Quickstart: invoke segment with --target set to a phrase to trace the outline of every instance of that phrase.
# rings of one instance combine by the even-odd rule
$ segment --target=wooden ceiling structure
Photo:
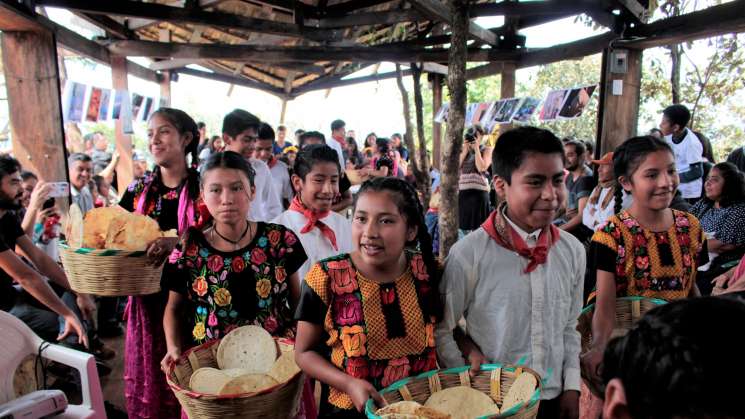
[[[354,78],[347,77],[363,68],[387,61],[405,64],[421,63],[427,72],[445,74],[448,60],[449,14],[446,4],[440,0],[157,0],[148,2],[127,0],[0,0],[0,6],[22,9],[43,6],[67,9],[103,30],[106,35],[90,42],[51,22],[59,44],[104,62],[108,56],[144,56],[154,60],[148,69],[132,65],[135,75],[150,79],[164,72],[188,74],[260,89],[287,100],[307,92],[360,82],[395,77],[395,71]],[[741,32],[745,26],[745,1],[739,0],[678,17],[647,23],[647,0],[581,0],[505,1],[476,0],[470,4],[469,17],[504,16],[504,25],[494,28],[484,28],[471,21],[468,61],[484,63],[468,70],[468,78],[477,78],[499,73],[506,63],[520,68],[598,53],[609,47],[646,48],[733,32]],[[525,47],[525,38],[519,30],[579,14],[586,14],[598,25],[609,29],[605,33],[566,44],[537,49]],[[196,64],[212,72],[194,69],[190,64]]]

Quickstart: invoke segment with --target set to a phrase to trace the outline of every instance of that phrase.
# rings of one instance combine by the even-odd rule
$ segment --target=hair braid
[[[614,214],[616,214],[620,213],[622,209],[623,199],[623,189],[621,185],[617,183],[613,186],[614,202]]]

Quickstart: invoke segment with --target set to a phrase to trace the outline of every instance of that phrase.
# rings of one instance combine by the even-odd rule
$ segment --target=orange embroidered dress
[[[353,377],[367,380],[379,389],[401,379],[437,368],[434,337],[434,317],[428,313],[428,298],[436,298],[436,291],[430,287],[429,277],[420,253],[408,253],[409,269],[395,281],[383,284],[367,280],[356,270],[348,253],[323,260],[316,264],[305,277],[296,319],[322,325],[327,335],[326,344],[331,351],[326,353],[332,364]],[[321,402],[321,414],[354,408],[351,398],[346,394],[334,388],[324,390],[324,398]]]

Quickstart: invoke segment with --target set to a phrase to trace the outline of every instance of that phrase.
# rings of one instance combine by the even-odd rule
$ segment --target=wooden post
[[[514,98],[515,94],[515,90],[516,76],[515,78],[516,67],[514,63],[504,63],[502,69],[500,87],[501,93],[500,99]],[[512,128],[512,124],[500,124],[499,127],[499,132],[502,133]]]
[[[640,97],[640,91],[642,71],[642,50],[627,50],[627,71],[623,73],[610,73],[611,59],[612,52],[607,49],[603,51],[598,118],[596,155],[600,156],[607,152],[612,151],[627,139],[636,135]],[[621,84],[621,95],[614,95],[613,83]]]
[[[432,125],[432,157],[433,161],[432,163],[437,170],[440,170],[441,164],[441,150],[442,128],[442,124],[434,121],[434,117],[442,105],[442,88],[443,78],[441,74],[431,73],[432,81],[433,103],[433,112],[432,116],[433,120]]]
[[[280,117],[279,124],[281,125],[285,123],[285,119],[287,106],[288,98],[283,98],[282,101]]]
[[[170,72],[162,72],[162,78],[159,83],[160,87],[160,96],[159,107],[171,107],[171,81]]]
[[[131,135],[124,134],[122,117],[124,116],[122,111],[119,119],[115,120],[115,131],[116,149],[119,153],[120,157],[116,167],[117,177],[117,190],[120,196],[123,194],[127,187],[133,181],[133,162],[132,153],[133,149]],[[127,69],[127,61],[125,57],[117,56],[111,56],[112,81],[114,89],[123,91],[128,90]]]
[[[447,257],[449,250],[458,238],[458,190],[460,167],[459,157],[463,144],[463,134],[467,96],[466,71],[468,28],[468,12],[466,0],[448,0],[449,7],[452,18],[451,34],[451,45],[449,50],[448,85],[451,99],[448,119],[446,141],[444,153],[442,160],[441,193],[442,197],[439,210],[439,223],[440,241],[439,254],[442,261]]]
[[[2,32],[2,56],[9,108],[13,153],[25,170],[29,170],[35,173],[44,181],[69,181],[67,168],[61,107],[56,40],[50,31]]]

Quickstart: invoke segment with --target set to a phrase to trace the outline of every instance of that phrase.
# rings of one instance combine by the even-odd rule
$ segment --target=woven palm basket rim
[[[79,248],[71,247],[66,241],[62,241],[57,244],[60,248],[74,253],[95,256],[103,256],[138,257],[146,255],[146,251],[132,251],[113,249],[102,249],[85,248],[83,247]]]
[[[593,303],[584,308],[581,312],[577,324],[577,329],[581,336],[582,353],[586,353],[586,344],[590,341],[592,333],[591,325],[595,307],[595,303]],[[634,302],[640,302],[640,317],[643,316],[646,311],[642,312],[642,303],[648,303],[657,306],[668,303],[665,300],[640,296],[629,296],[625,297],[616,297],[616,306],[628,307],[632,306]],[[620,312],[616,308],[616,321],[618,320]]]
[[[298,371],[287,381],[262,390],[257,392],[243,393],[224,395],[214,395],[195,392],[182,387],[173,379],[177,365],[177,363],[172,362],[168,367],[166,374],[166,381],[173,391],[187,396],[190,398],[205,401],[215,401],[233,399],[245,399],[264,394],[273,392],[283,387],[288,386],[302,375],[302,371]],[[183,353],[179,358],[178,363],[184,362],[189,363],[188,357],[193,352],[210,348],[215,345],[218,345],[221,339],[216,339],[195,347],[191,348]],[[275,342],[279,342],[291,344],[291,341],[287,339],[274,337]]]
[[[59,243],[60,256],[65,273],[74,291],[101,296],[119,296],[150,295],[160,291],[161,280],[164,264],[157,266],[150,265],[146,257],[146,251],[128,251],[108,249],[73,248],[63,241]]]
[[[493,377],[492,371],[500,370],[500,378],[501,376],[501,370],[512,372],[527,372],[535,376],[538,384],[529,402],[524,402],[517,405],[498,415],[484,416],[476,419],[493,418],[503,418],[527,414],[529,409],[534,409],[533,415],[527,416],[521,416],[527,418],[534,418],[536,414],[542,388],[542,380],[539,374],[535,371],[523,366],[506,364],[494,363],[492,364],[482,364],[477,375],[490,375],[490,381]],[[431,384],[430,377],[436,375],[460,375],[469,371],[471,366],[463,366],[446,369],[437,369],[425,372],[419,375],[405,378],[393,383],[379,392],[382,396],[388,393],[398,392],[410,382],[418,380],[427,380],[430,384],[429,391],[431,396]],[[365,413],[369,419],[381,419],[381,416],[374,413],[376,409],[373,400],[369,399],[366,403],[365,408]],[[500,386],[500,393],[505,392],[504,388]]]

